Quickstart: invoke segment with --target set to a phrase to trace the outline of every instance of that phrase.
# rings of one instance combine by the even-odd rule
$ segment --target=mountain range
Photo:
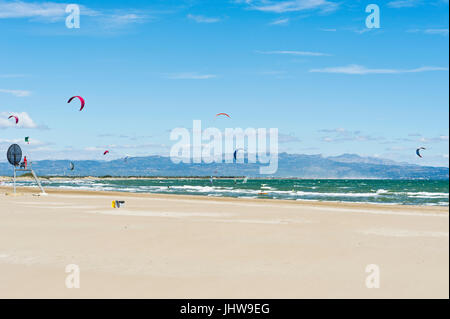
[[[441,167],[422,166],[396,162],[390,160],[371,157],[364,157],[353,154],[344,154],[339,156],[325,157],[321,155],[309,155],[280,153],[279,156],[278,169],[277,173],[270,176],[260,175],[259,170],[260,164],[217,163],[209,164],[174,164],[169,157],[159,156],[136,157],[106,161],[85,160],[73,161],[75,169],[70,171],[70,160],[43,160],[33,163],[33,167],[37,174],[41,176],[61,175],[84,176],[212,176],[233,176],[303,178],[360,178],[365,179],[369,178],[390,179],[435,179],[444,180],[449,179],[449,167]],[[2,162],[0,166],[0,175],[12,175],[12,166],[8,163]]]

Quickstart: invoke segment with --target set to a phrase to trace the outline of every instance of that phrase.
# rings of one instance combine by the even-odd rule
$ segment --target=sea
[[[108,178],[100,179],[72,178],[70,179],[45,179],[41,180],[43,187],[48,188],[101,191],[112,191],[138,193],[146,193],[192,195],[199,195],[213,197],[226,197],[255,199],[270,199],[302,201],[348,202],[359,203],[438,206],[449,206],[449,181],[433,180],[370,180],[341,179],[337,180],[327,179],[255,179],[239,178],[233,179],[207,178],[203,179],[191,178],[144,179],[140,178],[114,179]],[[18,181],[17,186],[34,187],[35,183],[28,181]],[[12,186],[12,182],[3,182],[2,186]]]

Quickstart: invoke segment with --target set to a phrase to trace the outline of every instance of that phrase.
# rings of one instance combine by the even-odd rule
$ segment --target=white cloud
[[[363,28],[361,29],[357,29],[352,31],[359,34],[363,34],[369,32],[373,32],[377,30],[378,29],[372,28]]]
[[[335,128],[333,129],[323,129],[319,130],[319,132],[326,133],[336,133],[341,134],[346,133],[350,133],[349,131],[344,128]],[[360,131],[355,131],[358,132]]]
[[[129,26],[129,25],[143,23],[147,22],[150,19],[147,15],[139,13],[116,12],[109,14],[102,14],[97,17],[96,22],[103,29],[110,31]]]
[[[437,35],[448,36],[449,34],[449,29],[447,28],[430,28],[426,29],[413,29],[407,30],[407,32],[412,33],[420,33],[433,35]]]
[[[138,23],[142,22],[147,18],[145,17],[147,16],[134,13],[126,13],[122,14],[114,14],[106,17],[107,21],[112,24],[117,26],[118,25],[122,25],[134,23]]]
[[[24,18],[39,17],[52,18],[64,16],[66,4],[48,2],[46,3],[28,3],[20,1],[9,2],[1,1],[0,4],[0,18]]]
[[[291,134],[287,134],[279,133],[278,136],[279,140],[277,141],[281,144],[288,143],[298,143],[302,141],[296,136]],[[267,135],[269,135],[266,137],[270,138],[269,132]]]
[[[217,76],[213,74],[200,74],[192,72],[187,72],[189,73],[178,73],[165,75],[167,79],[178,80],[189,80],[187,79],[196,80],[202,80],[216,78]]]
[[[282,50],[280,51],[257,51],[258,53],[263,54],[269,54],[276,55],[274,54],[283,55],[302,56],[330,56],[329,54],[317,52],[299,51]]]
[[[309,10],[320,10],[323,12],[328,12],[336,10],[339,4],[325,0],[294,0],[282,1],[260,0],[247,0],[245,1],[238,1],[248,4],[250,9],[259,11],[268,12],[278,13],[293,12]]]
[[[188,13],[187,18],[194,21],[198,23],[216,23],[221,21],[221,19],[212,17],[207,17],[200,15],[195,15],[189,14]]]
[[[449,35],[449,30],[448,28],[446,29],[428,29],[424,30],[424,33],[429,34],[435,34],[447,36]]]
[[[0,144],[5,144],[3,145],[10,144],[16,144],[25,143],[25,139],[1,139],[0,137]],[[35,148],[39,146],[40,147],[52,144],[50,143],[42,142],[42,141],[34,139],[30,139],[28,144],[30,148],[31,147]]]
[[[16,90],[4,89],[0,89],[0,93],[4,93],[11,94],[17,97],[25,97],[30,95],[31,93],[30,91],[22,90]]]
[[[65,11],[67,4],[66,3],[46,2],[39,3],[37,2],[11,1],[13,2],[0,1],[0,19],[15,18],[38,18],[53,21],[57,21],[65,18],[68,15]],[[99,13],[93,10],[80,5],[79,4],[80,10],[82,15],[99,15]]]
[[[11,19],[15,18],[30,19],[48,22],[56,22],[64,20],[68,15],[65,10],[68,3],[44,2],[40,3],[34,2],[15,1],[9,2],[0,0],[0,19]],[[147,16],[140,13],[140,11],[120,10],[110,10],[107,12],[102,12],[80,5],[79,4],[81,16],[97,17],[96,22],[106,28],[115,28],[128,25],[134,23],[140,23],[146,20]]]
[[[431,71],[448,71],[448,67],[432,67],[426,66],[413,69],[372,69],[359,65],[347,65],[349,66],[335,67],[331,67],[319,69],[312,69],[308,72],[319,73],[325,73],[348,74],[355,74],[359,75],[372,74],[392,74],[411,73],[415,73]]]
[[[83,150],[90,152],[96,152],[105,151],[105,150],[104,146],[103,148],[97,147],[87,147]]]
[[[0,78],[22,78],[27,76],[28,75],[22,74],[0,74]]]
[[[358,141],[362,142],[373,141],[383,141],[385,137],[370,136],[372,135],[364,134],[360,130],[352,131],[343,128],[336,128],[332,129],[322,129],[317,132],[327,135],[322,137],[322,141],[330,143],[333,142],[347,142]]]
[[[414,7],[420,4],[422,2],[419,0],[395,0],[397,1],[392,1],[387,3],[387,6],[393,8],[401,8],[410,7]]]
[[[0,128],[8,128],[15,127],[20,128],[35,129],[40,127],[34,123],[34,122],[28,114],[27,112],[18,112],[20,113],[12,112],[0,112]],[[16,122],[12,119],[8,119],[9,115],[14,115],[18,117],[19,119],[18,125],[14,123]]]
[[[429,138],[425,137],[421,137],[418,141],[420,142],[427,143],[432,143],[447,142],[447,144],[449,140],[449,136],[445,135],[439,135],[441,136]]]
[[[287,25],[289,22],[289,18],[285,18],[283,19],[278,19],[271,22],[270,25]]]

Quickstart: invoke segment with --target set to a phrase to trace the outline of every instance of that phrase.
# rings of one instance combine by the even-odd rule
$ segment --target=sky
[[[125,156],[168,155],[174,142],[169,139],[171,130],[178,127],[192,128],[193,120],[202,120],[202,127],[279,128],[279,152],[331,156],[347,153],[384,158],[422,165],[448,166],[449,160],[449,8],[446,0],[339,1],[331,0],[225,0],[82,1],[72,2],[80,7],[80,28],[66,28],[66,2],[54,1],[38,2],[0,0],[0,153],[4,154],[11,143],[18,142],[31,160],[52,159],[112,159]],[[376,3],[380,10],[380,28],[368,28],[366,6]],[[80,113],[78,100],[67,105],[67,100],[74,95],[83,96],[87,103]],[[426,147],[423,159],[415,155],[416,147]],[[21,118],[18,125],[8,118],[12,113]],[[214,116],[221,112],[229,113],[231,119]],[[30,145],[24,142],[24,136],[30,136]],[[111,151],[105,158],[103,151],[107,149]]]

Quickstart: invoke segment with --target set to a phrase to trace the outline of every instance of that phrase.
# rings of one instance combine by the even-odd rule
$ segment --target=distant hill
[[[358,155],[354,154],[346,154],[348,153],[333,157],[328,157],[328,159],[338,162],[345,163],[362,163],[371,164],[392,165],[404,165],[411,166],[411,164],[402,162],[400,163],[392,160],[373,157],[362,157]]]
[[[272,177],[323,178],[367,178],[400,179],[449,179],[449,167],[428,167],[396,162],[390,160],[368,157],[363,157],[353,154],[347,154],[331,157],[324,157],[320,155],[307,155],[280,153],[279,158],[278,172]],[[38,175],[70,175],[93,176],[193,176],[240,176],[263,177],[259,173],[260,164],[174,164],[169,157],[155,156],[129,158],[126,162],[123,158],[111,161],[94,161],[90,160],[74,161],[75,171],[69,171],[69,160],[44,160],[35,162],[33,166]],[[0,163],[0,175],[12,175],[12,167],[7,163]]]

